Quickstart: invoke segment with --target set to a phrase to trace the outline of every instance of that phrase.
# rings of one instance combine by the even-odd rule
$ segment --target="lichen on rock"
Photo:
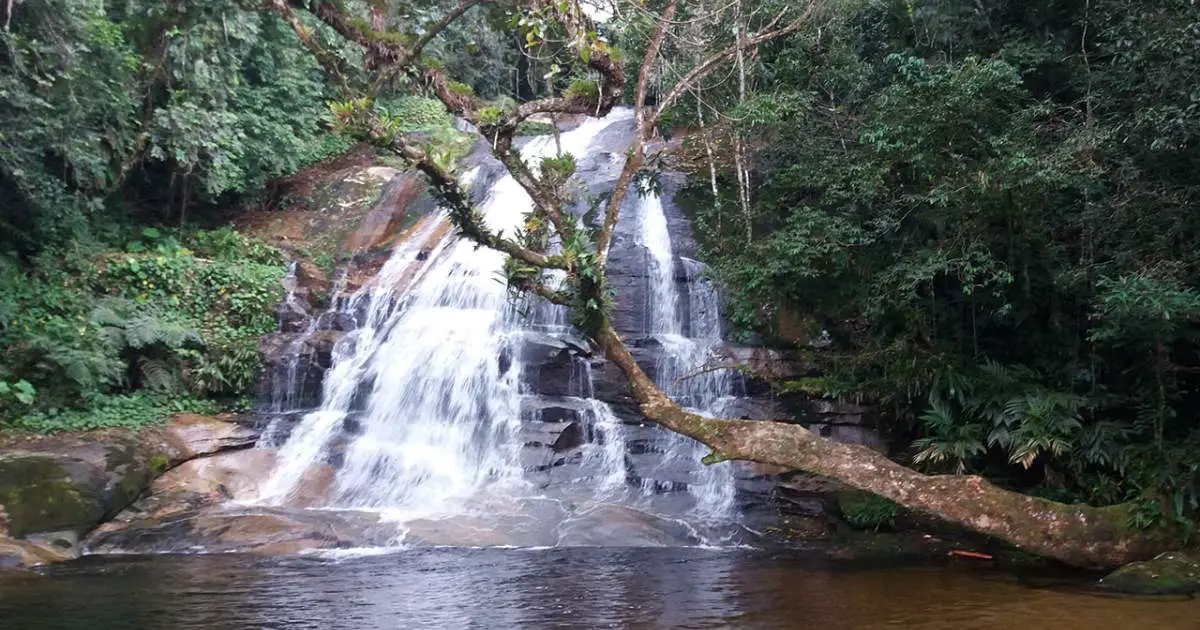
[[[1152,559],[1128,564],[1111,573],[1099,581],[1102,588],[1119,592],[1134,594],[1186,594],[1200,592],[1200,552],[1175,551],[1161,554]]]

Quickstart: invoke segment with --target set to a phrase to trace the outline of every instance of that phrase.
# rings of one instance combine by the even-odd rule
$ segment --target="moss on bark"
[[[669,399],[637,364],[618,334],[607,322],[595,337],[604,354],[626,374],[643,414],[650,420],[712,447],[711,460],[736,459],[775,465],[821,475],[855,488],[890,500],[904,508],[932,516],[962,528],[999,539],[1029,553],[1085,568],[1110,568],[1145,559],[1182,546],[1181,532],[1167,526],[1138,531],[1130,527],[1131,508],[1127,505],[1102,507],[1058,503],[1005,490],[980,477],[959,475],[928,476],[905,467],[866,447],[827,440],[798,425],[780,422],[709,419],[686,411]]]

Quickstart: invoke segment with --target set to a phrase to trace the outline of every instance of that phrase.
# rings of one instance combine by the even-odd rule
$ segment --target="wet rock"
[[[552,452],[563,452],[577,448],[585,443],[585,433],[579,422],[539,422],[535,423],[526,423],[522,426],[521,431],[523,444],[527,446],[541,446],[549,448]]]
[[[330,330],[321,330],[313,333],[277,333],[263,336],[259,341],[259,351],[265,365],[262,388],[272,399],[289,398],[295,407],[311,407],[318,403],[325,372],[333,364],[333,354],[339,342],[347,336],[345,332]]]
[[[554,354],[525,367],[526,382],[534,393],[545,396],[562,397],[574,396],[576,397],[588,395],[587,366],[581,358],[574,356],[567,350],[561,350]],[[504,367],[503,357],[500,366]]]
[[[694,461],[673,461],[656,452],[626,454],[626,466],[633,483],[641,484],[645,489],[655,492],[673,492],[686,491],[696,480],[694,476]]]
[[[353,314],[340,311],[328,311],[318,316],[317,329],[327,331],[334,331],[347,332],[355,329],[359,326]]]
[[[677,521],[664,519],[630,508],[616,505],[603,505],[565,521],[560,527],[560,537],[558,542],[559,546],[591,546],[604,545],[627,546],[668,546],[698,544],[699,542],[683,524]]]
[[[725,361],[737,365],[744,365],[751,373],[770,381],[778,381],[805,375],[808,370],[808,366],[792,353],[780,350],[757,346],[743,346],[727,343],[722,345],[714,352]]]
[[[262,507],[234,507],[220,509],[181,512],[162,519],[150,517],[124,528],[99,532],[86,542],[88,553],[251,553],[269,555],[293,554],[308,550],[345,548],[384,544],[387,540],[374,517],[364,514]]]
[[[721,404],[718,414],[722,417],[734,419],[784,421],[792,420],[792,416],[777,400],[759,397],[750,398],[746,397],[725,401]]]
[[[92,536],[101,537],[113,532],[142,528],[148,522],[161,522],[181,514],[218,506],[228,501],[248,502],[258,498],[263,484],[277,465],[277,453],[272,449],[257,448],[222,453],[185,462],[155,480],[148,493],[98,529]],[[287,505],[295,509],[326,504],[335,479],[335,471],[329,465],[317,465],[304,473]]]
[[[279,322],[280,330],[287,333],[293,333],[300,332],[306,329],[310,320],[309,310],[306,303],[294,298],[293,300],[280,303],[276,308],[276,316]]]
[[[18,539],[39,532],[71,530],[78,534],[86,533],[106,517],[114,514],[135,499],[150,483],[154,476],[169,465],[170,457],[165,451],[156,451],[141,443],[134,434],[120,434],[88,441],[68,438],[42,442],[30,450],[7,451],[0,456],[0,503],[6,511],[8,532]]]
[[[588,406],[582,399],[566,397],[551,397],[541,396],[525,398],[521,403],[521,416],[524,421],[535,423],[553,423],[584,422]]]
[[[593,353],[590,343],[581,337],[566,333],[546,333],[534,331],[519,331],[511,335],[510,344],[516,351],[522,362],[529,366],[537,366],[561,361],[566,356],[589,356]]]
[[[336,344],[346,335],[342,331],[322,330],[310,334],[302,333],[277,333],[263,336],[260,340],[259,347],[263,360],[268,366],[281,365],[297,358],[320,369],[326,369],[332,365],[332,357]]]
[[[295,273],[296,289],[297,294],[303,295],[309,304],[323,305],[328,302],[331,284],[327,273],[313,262],[306,260],[299,260],[296,265]]]
[[[341,248],[347,252],[372,251],[391,244],[416,222],[418,218],[434,210],[437,204],[428,193],[426,181],[414,171],[401,172],[389,167],[373,166],[358,174],[358,177],[368,181],[373,180],[383,183],[377,203],[361,220],[357,228],[347,236]]]
[[[1200,592],[1200,552],[1177,551],[1164,553],[1150,560],[1128,564],[1116,570],[1100,580],[1100,587],[1118,592],[1136,594],[1184,594]]]
[[[637,424],[627,424],[623,427],[626,447],[626,452],[630,454],[665,453],[667,441],[671,438],[669,431],[656,425],[639,423]]]
[[[630,420],[636,420],[641,417],[638,411],[638,404],[632,393],[627,376],[613,363],[606,361],[592,361],[590,371],[592,378],[592,384],[593,394],[595,398],[609,404],[617,415],[623,419]]]
[[[68,556],[73,554],[79,538],[132,503],[162,471],[193,458],[231,448],[242,448],[254,442],[256,434],[248,428],[226,419],[185,414],[175,417],[166,427],[139,432],[122,431],[42,437],[10,444],[0,451],[0,508],[3,512],[3,535],[26,541],[35,547],[61,551]]]
[[[175,458],[187,460],[221,452],[252,447],[256,442],[260,434],[245,424],[234,421],[234,416],[215,417],[184,413],[176,415],[162,431],[182,449]]]
[[[520,452],[520,462],[523,470],[527,472],[543,472],[555,467],[565,465],[568,461],[546,445],[525,445]]]
[[[873,410],[869,407],[853,403],[821,398],[815,398],[807,401],[807,412],[808,418],[811,422],[823,424],[848,425],[855,425],[864,426],[872,423],[871,414]]]
[[[61,562],[75,558],[76,554],[73,549],[63,549],[33,541],[10,538],[0,535],[0,570],[11,569],[22,569]]]

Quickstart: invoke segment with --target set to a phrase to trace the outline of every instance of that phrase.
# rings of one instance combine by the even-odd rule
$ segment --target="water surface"
[[[45,576],[0,581],[0,627],[7,629],[172,630],[465,628],[621,628],[644,629],[771,628],[820,629],[897,628],[937,630],[1054,628],[1060,630],[1150,628],[1165,630],[1200,628],[1200,602],[1186,598],[1117,598],[1066,585],[1034,587],[1008,574],[967,566],[873,569],[839,567],[790,553],[732,549],[666,548],[662,549],[560,548],[556,549],[430,549],[371,556],[265,558],[239,555],[89,558],[53,569]]]

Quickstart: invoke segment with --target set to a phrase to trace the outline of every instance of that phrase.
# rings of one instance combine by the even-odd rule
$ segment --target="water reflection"
[[[1082,629],[1131,628],[1192,629],[1200,627],[1200,603],[1187,599],[1159,600],[1120,599],[1067,590],[1030,588],[1005,575],[951,567],[853,571],[822,566],[800,557],[742,550],[577,548],[537,550],[429,550],[371,557],[266,559],[244,555],[92,559],[57,568],[48,577],[0,580],[0,627],[24,630],[74,629],[221,630],[244,628],[280,629],[509,628],[629,628],[633,629],[698,628],[817,628],[825,630],[868,628],[949,629],[1031,628]]]

